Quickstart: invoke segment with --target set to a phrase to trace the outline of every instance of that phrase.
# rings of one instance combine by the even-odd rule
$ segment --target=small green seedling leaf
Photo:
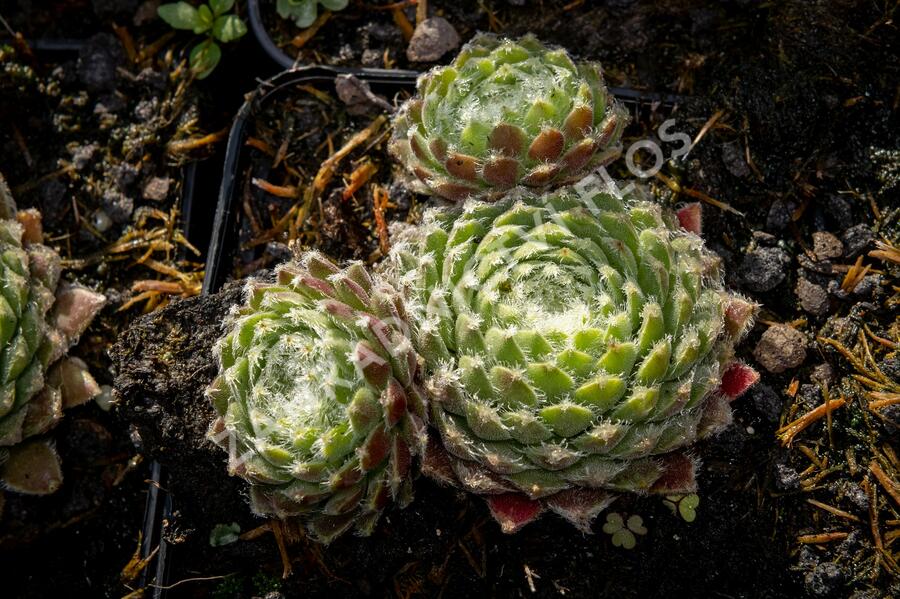
[[[234,0],[209,0],[209,5],[213,13],[217,17],[227,12],[232,8],[234,4]]]
[[[221,58],[221,50],[218,44],[210,39],[196,45],[191,51],[189,60],[191,69],[195,74],[198,79],[204,79],[210,74],[217,65]]]
[[[172,27],[176,29],[193,30],[198,26],[199,22],[198,10],[193,6],[183,1],[160,5],[157,10],[157,13],[160,18]]]
[[[233,522],[230,524],[216,524],[210,533],[209,542],[211,547],[218,547],[230,544],[239,540],[240,531],[240,527],[237,523]]]
[[[247,27],[239,17],[235,15],[227,15],[216,18],[212,31],[214,37],[219,41],[225,43],[238,39],[247,33]]]
[[[678,511],[682,518],[687,522],[693,522],[696,518],[696,509],[699,505],[700,499],[697,494],[690,494],[681,500],[678,505]]]
[[[193,29],[195,34],[201,34],[209,30],[213,25],[214,19],[213,14],[209,7],[205,5],[201,5],[197,10],[197,23]]]

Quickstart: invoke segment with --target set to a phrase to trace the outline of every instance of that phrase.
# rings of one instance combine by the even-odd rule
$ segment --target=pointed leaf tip
[[[491,514],[500,525],[503,532],[507,534],[513,534],[526,525],[537,519],[543,511],[542,503],[529,499],[520,493],[503,493],[503,494],[488,496],[487,501]]]
[[[686,205],[676,211],[676,214],[680,224],[684,229],[699,236],[702,232],[702,210],[700,202],[694,202]]]
[[[735,362],[728,366],[722,377],[719,392],[726,397],[729,401],[733,401],[740,396],[757,382],[760,377],[759,373],[747,365],[741,362]]]

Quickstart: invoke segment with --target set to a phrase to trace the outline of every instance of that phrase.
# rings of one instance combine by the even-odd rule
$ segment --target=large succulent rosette
[[[599,63],[573,61],[564,49],[546,47],[531,35],[513,41],[487,34],[479,34],[468,43],[450,65],[433,69],[419,78],[416,95],[403,105],[395,120],[391,151],[412,177],[416,186],[455,202],[468,198],[494,199],[517,185],[540,189],[577,179],[594,168],[612,161],[621,153],[619,139],[629,116],[606,89]]]
[[[227,333],[216,346],[221,371],[207,391],[219,415],[210,429],[210,438],[229,451],[229,472],[250,482],[251,507],[257,514],[305,520],[314,536],[326,543],[352,527],[360,535],[369,535],[390,499],[405,507],[412,497],[411,460],[424,446],[425,406],[421,388],[418,358],[407,336],[408,324],[403,302],[395,290],[379,279],[373,279],[360,263],[341,270],[319,254],[309,252],[299,261],[279,266],[273,283],[254,280],[247,285],[247,302],[233,312],[227,325]]]
[[[583,529],[620,493],[685,493],[695,490],[695,463],[686,450],[695,442],[730,423],[730,401],[756,380],[754,371],[734,360],[734,346],[751,321],[755,306],[724,289],[718,259],[704,248],[702,239],[678,227],[659,206],[593,187],[590,180],[540,197],[519,192],[494,203],[469,201],[459,210],[431,210],[418,230],[393,250],[388,271],[407,294],[417,349],[425,361],[433,425],[440,435],[430,440],[424,467],[429,474],[487,497],[493,514],[510,533],[550,508]]]

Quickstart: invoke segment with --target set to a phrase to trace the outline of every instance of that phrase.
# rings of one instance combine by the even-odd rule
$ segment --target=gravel
[[[826,289],[820,285],[813,283],[805,278],[800,278],[795,288],[795,292],[799,300],[801,306],[806,312],[816,315],[824,315],[828,314],[830,307],[828,293]]]
[[[786,278],[786,268],[790,262],[790,258],[785,251],[777,247],[757,247],[746,255],[741,263],[740,274],[746,288],[755,292],[763,292],[770,291],[776,287]]]
[[[804,362],[806,355],[806,338],[802,333],[787,325],[774,325],[764,332],[753,353],[754,357],[765,369],[772,373],[779,373],[798,366]]]
[[[843,245],[839,238],[828,232],[820,231],[813,233],[813,251],[819,260],[824,260],[841,257],[843,251]]]
[[[410,41],[407,50],[407,58],[414,62],[432,62],[440,59],[443,55],[459,46],[460,38],[455,28],[444,17],[431,17],[418,24]]]

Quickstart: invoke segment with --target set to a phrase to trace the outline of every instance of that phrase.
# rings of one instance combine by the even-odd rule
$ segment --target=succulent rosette
[[[414,178],[415,186],[456,202],[468,198],[491,199],[518,185],[539,189],[581,178],[585,173],[616,158],[621,152],[619,140],[629,115],[615,101],[605,86],[600,65],[592,62],[574,62],[564,49],[546,47],[531,34],[514,41],[487,34],[478,34],[462,50],[450,65],[433,69],[419,78],[416,95],[404,104],[395,120],[391,152]]]
[[[412,497],[411,460],[424,448],[425,406],[421,388],[418,357],[407,336],[408,322],[402,299],[392,287],[369,274],[360,263],[341,269],[317,253],[307,253],[301,260],[279,266],[273,283],[253,279],[247,286],[247,302],[233,312],[227,325],[227,333],[215,346],[221,371],[207,391],[219,415],[210,429],[210,438],[229,451],[229,472],[250,481],[251,508],[258,514],[282,518],[301,517],[317,539],[327,542],[353,527],[361,536],[371,533],[383,509],[392,499],[404,507]]]
[[[756,306],[724,290],[717,257],[705,249],[700,238],[682,229],[657,205],[596,188],[591,179],[543,196],[517,192],[495,203],[469,201],[461,209],[429,210],[422,226],[394,248],[387,271],[407,294],[416,347],[424,359],[432,422],[440,437],[431,439],[423,468],[431,475],[487,497],[490,508],[505,530],[511,533],[550,508],[586,531],[594,517],[620,493],[685,493],[695,491],[695,462],[686,451],[694,442],[719,430],[731,421],[729,402],[756,380],[756,373],[734,359],[734,346],[750,323]]]
[[[50,441],[37,437],[51,429],[61,419],[63,409],[84,403],[97,396],[101,390],[81,360],[64,356],[104,304],[105,297],[81,286],[60,284],[61,264],[59,254],[42,243],[41,215],[35,210],[18,211],[4,180],[0,175],[0,482],[4,488],[18,493],[43,495],[54,492],[63,481],[58,457]]]

